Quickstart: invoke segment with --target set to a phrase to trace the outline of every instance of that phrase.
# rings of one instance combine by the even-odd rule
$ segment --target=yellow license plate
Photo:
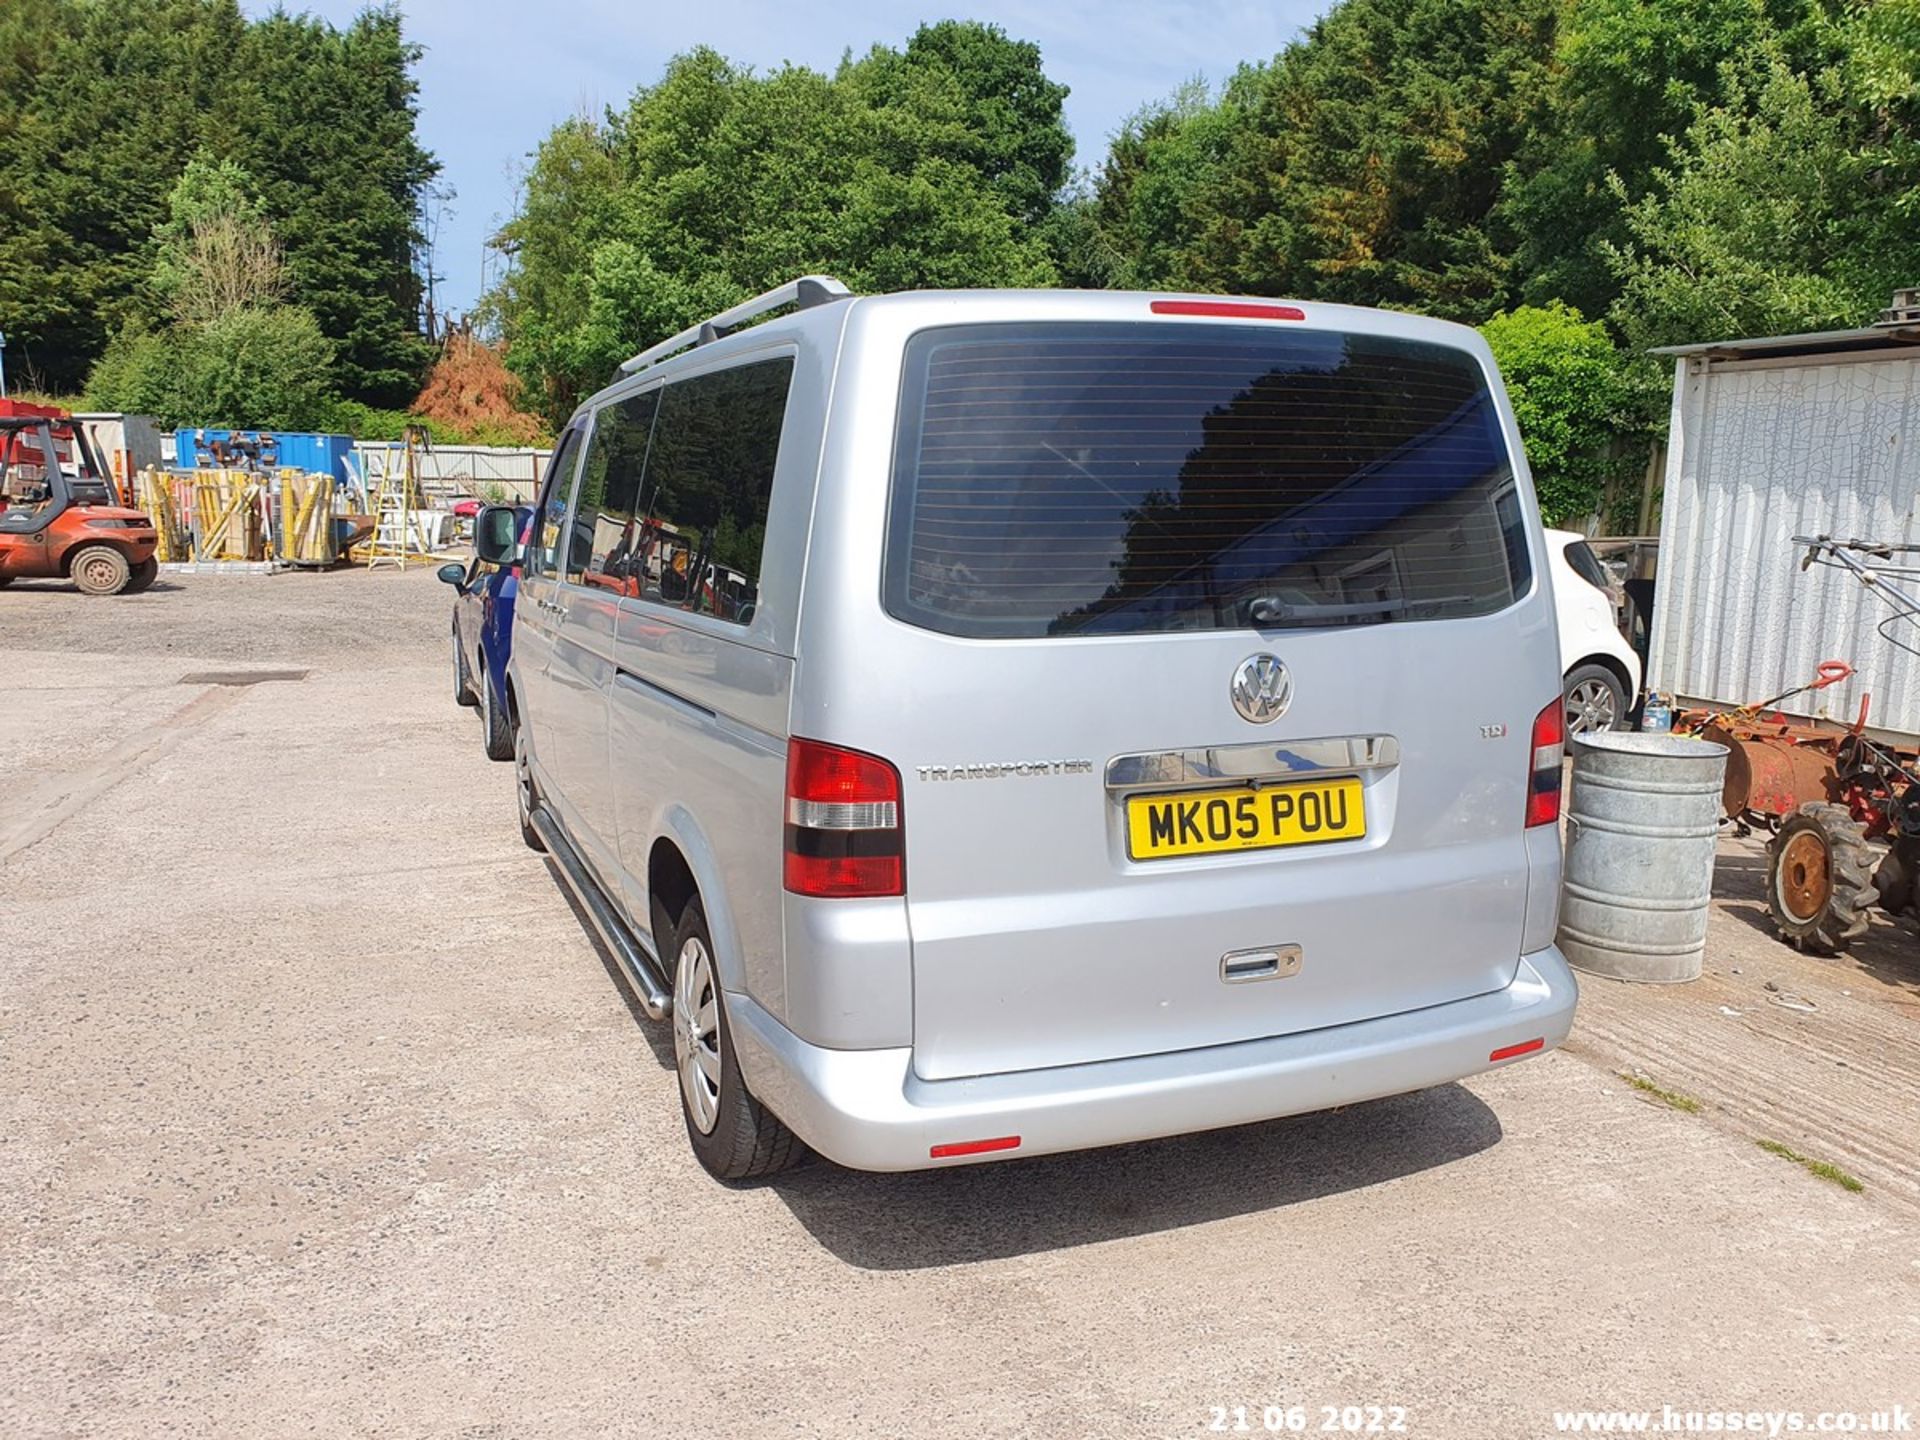
[[[1364,838],[1366,830],[1363,788],[1358,778],[1347,777],[1330,780],[1131,797],[1127,800],[1128,855],[1135,861],[1324,843]]]

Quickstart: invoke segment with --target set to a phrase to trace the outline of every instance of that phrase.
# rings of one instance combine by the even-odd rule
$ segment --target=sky
[[[1076,165],[1096,166],[1110,136],[1143,102],[1167,96],[1189,78],[1221,82],[1241,61],[1269,59],[1329,5],[1329,0],[977,0],[960,10],[848,0],[830,7],[769,0],[447,0],[404,0],[405,32],[426,51],[418,67],[421,142],[443,165],[440,181],[456,193],[440,212],[434,264],[442,313],[468,310],[501,261],[486,251],[486,240],[514,210],[517,176],[540,139],[562,118],[622,105],[637,86],[656,81],[671,55],[706,43],[735,62],[767,70],[787,61],[829,71],[849,48],[861,54],[877,42],[900,47],[920,23],[947,18],[978,19],[1039,45],[1048,74],[1071,88],[1064,112],[1077,142]],[[288,0],[285,7],[343,25],[365,6],[362,0]],[[273,9],[272,0],[242,0],[251,16]]]

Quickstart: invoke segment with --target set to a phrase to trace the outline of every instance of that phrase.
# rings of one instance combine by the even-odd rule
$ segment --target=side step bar
[[[647,1016],[656,1021],[670,1016],[672,1005],[671,992],[654,958],[610,903],[551,813],[543,806],[535,807],[529,823],[543,841],[560,874],[629,979]]]

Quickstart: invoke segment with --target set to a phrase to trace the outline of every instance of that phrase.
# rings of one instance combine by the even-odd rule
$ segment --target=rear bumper
[[[1494,1053],[1540,1039],[1535,1055],[1558,1046],[1569,1032],[1577,996],[1576,982],[1556,947],[1521,957],[1513,982],[1501,991],[1420,1010],[1291,1036],[1077,1066],[930,1083],[913,1074],[911,1049],[827,1050],[799,1039],[742,993],[727,995],[731,1035],[749,1088],[813,1148],[842,1165],[863,1170],[907,1170],[1088,1148],[1253,1122],[1422,1089],[1494,1068]],[[932,1159],[932,1146],[1018,1135],[1019,1147],[967,1157]]]

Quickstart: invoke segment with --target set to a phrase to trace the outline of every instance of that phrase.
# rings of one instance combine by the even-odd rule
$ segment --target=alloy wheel
[[[706,943],[698,936],[691,936],[682,944],[676,969],[673,1026],[676,1067],[690,1119],[700,1134],[711,1134],[718,1117],[721,1068],[718,1027],[718,996]]]
[[[1566,694],[1566,729],[1571,734],[1589,734],[1612,730],[1618,718],[1615,695],[1611,687],[1599,679],[1586,679],[1573,686]]]
[[[517,804],[521,823],[524,829],[530,827],[533,804],[533,784],[523,723],[515,726],[514,739],[514,760]]]

